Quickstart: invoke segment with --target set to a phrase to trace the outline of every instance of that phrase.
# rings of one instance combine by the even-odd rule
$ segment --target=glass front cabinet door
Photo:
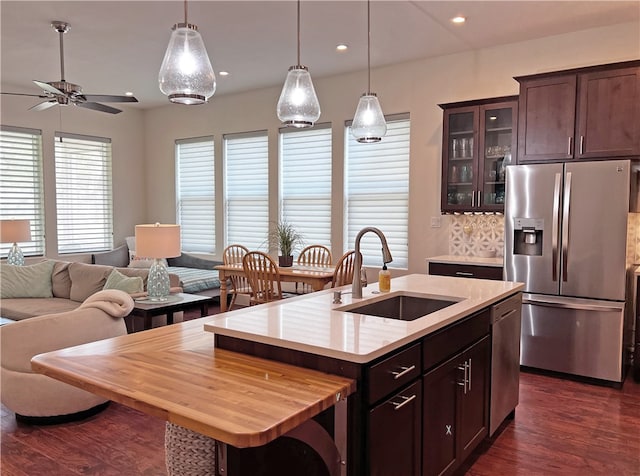
[[[506,166],[515,162],[516,143],[517,95],[499,98],[441,105],[444,111],[443,135],[442,182],[441,208],[443,212],[485,211],[504,212]]]

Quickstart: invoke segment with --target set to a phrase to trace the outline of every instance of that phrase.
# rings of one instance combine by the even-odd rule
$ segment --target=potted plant
[[[277,223],[276,223],[270,234],[270,244],[272,248],[277,247],[279,251],[279,266],[284,267],[292,266],[293,262],[293,251],[299,246],[303,244],[303,239],[301,234],[299,234],[291,224],[287,222],[282,221]]]

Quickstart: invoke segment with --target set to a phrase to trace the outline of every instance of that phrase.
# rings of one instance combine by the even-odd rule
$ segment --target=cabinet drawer
[[[465,319],[461,322],[457,323],[423,339],[423,368],[425,371],[458,352],[483,336],[489,334],[491,309],[485,309]]]
[[[453,264],[439,263],[429,263],[429,274],[434,275],[485,279],[502,280],[503,278],[503,268],[501,267],[474,265]]]
[[[369,370],[369,390],[368,403],[371,404],[379,400],[417,377],[421,374],[421,345],[418,343],[372,366]]]

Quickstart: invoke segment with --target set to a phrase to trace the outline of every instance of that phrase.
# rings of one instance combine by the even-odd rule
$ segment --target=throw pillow
[[[131,294],[143,292],[144,288],[142,278],[138,277],[130,277],[126,276],[114,268],[107,279],[103,289],[117,289]]]
[[[1,290],[0,294],[2,299],[21,298],[49,298],[53,297],[52,290],[52,274],[54,266],[54,261],[46,260],[36,264],[25,266],[16,266],[3,263],[0,266],[0,286]]]
[[[89,264],[80,262],[74,262],[69,265],[69,273],[71,280],[70,300],[83,303],[85,299],[103,289],[105,283],[107,278],[114,268],[109,266]]]

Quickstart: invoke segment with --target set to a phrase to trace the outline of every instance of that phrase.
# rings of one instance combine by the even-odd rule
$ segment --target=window
[[[261,249],[268,250],[269,217],[268,202],[268,139],[266,131],[252,133],[238,134],[224,135],[226,191],[225,192],[226,234],[226,244],[240,243],[252,250]]]
[[[39,256],[44,255],[44,211],[42,165],[42,150],[41,131],[7,126],[1,126],[0,131],[0,219],[30,219],[31,242],[19,244],[25,256]],[[6,256],[12,244],[3,242],[0,246],[0,252],[2,256]]]
[[[112,186],[112,160],[110,139],[60,133],[56,133],[55,150],[55,162],[58,250],[59,254],[109,250],[113,248]]]
[[[330,123],[313,129],[297,130],[283,130],[280,135],[280,210],[282,219],[291,224],[303,237],[306,244],[321,244],[331,248],[331,194],[332,134]]]
[[[409,195],[409,153],[410,121],[408,115],[399,115],[387,118],[387,134],[380,143],[358,143],[351,134],[349,125],[346,129],[345,162],[345,228],[346,248],[354,248],[356,234],[363,228],[369,226],[377,227],[384,233],[393,257],[392,268],[408,268],[408,217]],[[367,233],[360,242],[364,265],[381,267],[382,263],[381,248],[379,238],[371,233]]]
[[[181,246],[183,251],[192,252],[215,253],[215,208],[214,141],[212,137],[176,140],[177,217],[181,228]]]

